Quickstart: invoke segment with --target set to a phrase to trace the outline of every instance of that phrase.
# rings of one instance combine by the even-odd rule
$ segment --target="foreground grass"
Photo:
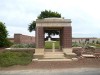
[[[48,49],[52,49],[52,43],[54,42],[48,42],[50,41],[46,42],[45,43],[45,48]],[[55,47],[57,50],[60,46],[60,45],[59,41],[56,41],[55,43]]]
[[[12,51],[14,52],[8,51],[3,51],[5,52],[0,52],[0,67],[6,67],[14,65],[25,65],[29,64],[32,60],[33,56],[33,53],[29,51],[24,51],[16,52]]]

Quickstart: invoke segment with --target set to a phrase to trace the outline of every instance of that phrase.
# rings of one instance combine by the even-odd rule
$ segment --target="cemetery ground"
[[[92,57],[88,58],[84,57],[85,58],[80,59],[77,61],[32,61],[33,57],[34,59],[33,54],[35,52],[31,51],[5,51],[4,48],[1,48],[0,51],[0,70],[16,70],[31,69],[60,69],[75,68],[100,68],[100,57],[98,58],[90,58]]]

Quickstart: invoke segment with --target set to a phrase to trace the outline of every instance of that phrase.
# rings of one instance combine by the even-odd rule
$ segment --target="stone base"
[[[74,53],[72,53],[72,48],[63,48],[63,50],[65,57],[69,58],[71,58],[69,59],[74,58],[78,56]]]
[[[72,53],[72,48],[63,48],[63,50],[62,48],[63,52],[67,54]]]
[[[44,48],[36,48],[35,51],[36,55],[38,53],[42,54],[41,53],[45,54],[44,53]]]
[[[33,57],[39,59],[44,57],[44,49],[42,48],[36,48],[35,51],[35,55],[34,53]]]
[[[34,59],[41,59],[45,56],[42,54],[35,54],[33,55]]]
[[[68,54],[64,53],[65,57],[69,59],[76,58],[77,58],[77,55],[74,53]]]

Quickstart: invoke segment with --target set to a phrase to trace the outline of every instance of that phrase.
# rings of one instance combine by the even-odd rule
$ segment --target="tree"
[[[54,17],[61,18],[61,14],[60,14],[57,12],[53,12],[49,10],[50,11],[46,10],[45,11],[41,11],[40,15],[36,18],[39,19],[41,19]],[[45,30],[45,33],[47,33],[49,38],[50,37],[52,36],[50,35],[54,35],[57,34],[58,36],[59,32],[60,31],[54,30],[50,31],[52,30]],[[31,23],[30,24],[28,28],[29,31],[31,32],[35,30],[36,25],[36,21],[34,21]]]
[[[94,42],[96,41],[92,40],[92,44],[96,43]]]
[[[57,12],[53,12],[49,10],[50,11],[44,10],[46,11],[42,11],[40,15],[39,14],[38,19],[41,19],[54,17],[61,18],[61,14],[60,14]]]
[[[96,44],[100,44],[98,40],[97,39]]]
[[[10,42],[7,38],[8,34],[8,30],[7,32],[6,27],[4,23],[0,22],[0,47],[6,47],[10,46],[11,43]]]

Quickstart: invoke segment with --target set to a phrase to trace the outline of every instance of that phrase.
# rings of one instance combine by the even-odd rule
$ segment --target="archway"
[[[61,52],[62,51],[61,46],[60,33],[60,32],[62,28],[60,27],[61,28],[57,27],[58,28],[52,27],[54,28],[51,27],[47,28],[49,27],[44,27],[44,32],[48,32],[47,31],[50,32],[55,32],[55,30],[57,34],[58,32],[58,37],[55,33],[55,35],[51,34],[53,35],[47,35],[45,38],[45,47],[44,52],[54,52],[52,51],[57,52]],[[55,39],[54,36],[57,36]],[[54,47],[54,51],[53,48],[53,46]],[[49,34],[50,33],[48,33],[48,34]],[[53,45],[54,43],[54,46]]]
[[[36,44],[35,55],[42,56],[43,56],[45,51],[44,52],[45,47],[44,49],[45,43],[44,36],[46,28],[47,30],[50,29],[55,29],[56,31],[56,29],[60,31],[60,46],[63,53],[72,53],[72,33],[71,20],[69,19],[55,18],[47,18],[43,19],[37,19],[36,22]]]

